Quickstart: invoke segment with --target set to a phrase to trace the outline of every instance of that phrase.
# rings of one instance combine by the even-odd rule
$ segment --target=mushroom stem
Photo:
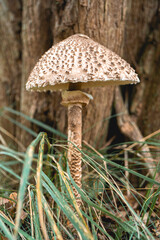
[[[82,162],[81,157],[82,159],[81,152],[78,150],[81,150],[82,144],[82,108],[83,106],[88,104],[91,97],[87,94],[77,90],[78,91],[66,91],[62,93],[62,105],[67,106],[68,108],[68,159],[70,172],[73,179],[79,188],[81,188],[82,184],[82,165],[81,167]],[[81,199],[80,195],[74,186],[73,187],[73,192],[75,196],[78,206],[81,207]]]
[[[75,104],[69,104],[68,107],[68,155],[69,167],[71,175],[73,179],[79,188],[81,188],[82,184],[81,182],[82,176],[82,167],[81,165],[82,163],[81,156],[82,158],[81,153],[79,150],[81,150],[82,144],[82,104],[79,103]],[[81,206],[81,200],[80,195],[74,186],[73,187],[73,191],[77,202],[79,207]]]

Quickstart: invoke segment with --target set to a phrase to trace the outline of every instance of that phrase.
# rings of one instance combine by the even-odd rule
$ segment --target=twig
[[[124,104],[120,90],[120,89],[118,86],[115,90],[115,105],[116,113],[119,114],[118,116],[117,117],[117,122],[120,129],[123,134],[132,140],[137,142],[142,141],[143,137],[140,131],[140,130],[129,114]],[[149,172],[152,177],[154,176],[154,171],[152,170],[153,164],[153,159],[150,152],[148,145],[145,143],[146,144],[135,143],[132,147],[137,145],[140,146],[142,155],[144,156],[144,161],[145,161]],[[118,113],[121,113],[124,112],[124,114],[120,114]],[[130,149],[131,145],[130,147],[127,149]]]

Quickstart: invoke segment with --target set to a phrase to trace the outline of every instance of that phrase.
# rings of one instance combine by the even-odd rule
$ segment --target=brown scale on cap
[[[75,34],[55,45],[45,53],[36,65],[32,71],[27,82],[26,87],[27,90],[41,90],[39,91],[48,90],[69,90],[69,83],[79,83],[80,89],[88,87],[104,86],[108,84],[118,85],[120,84],[135,83],[139,82],[138,76],[128,63],[116,54],[98,43],[94,41],[87,36],[80,34]],[[58,74],[61,73],[61,79],[60,81]],[[45,80],[48,83],[45,87]]]

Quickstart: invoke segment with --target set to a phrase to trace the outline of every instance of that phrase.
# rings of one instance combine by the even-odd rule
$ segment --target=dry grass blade
[[[5,219],[13,224],[14,224],[14,221],[12,220],[7,216],[0,210],[0,215],[2,215]]]
[[[30,184],[28,187],[29,199],[30,213],[31,229],[31,234],[34,239],[34,232],[33,221],[33,217],[32,204],[31,197]]]
[[[1,134],[0,135],[0,140],[1,142],[4,146],[8,147],[8,146],[5,140]]]
[[[15,226],[15,224],[13,220],[12,220],[7,216],[0,210],[0,215],[2,216],[9,222]],[[19,233],[22,239],[22,240],[26,240],[25,239],[21,233]],[[16,240],[13,235],[12,236],[12,240]]]
[[[83,143],[96,153],[98,155],[102,158],[104,158],[104,156],[93,147],[87,142],[84,140],[83,139]]]
[[[26,149],[22,143],[15,137],[5,129],[1,127],[0,126],[0,131],[11,139],[24,151],[26,150]]]
[[[43,138],[41,140],[39,150],[39,156],[37,170],[37,181],[36,188],[37,196],[37,200],[39,216],[40,223],[43,234],[45,240],[49,240],[49,238],[47,232],[46,225],[44,220],[44,216],[42,204],[42,193],[41,182],[41,178],[42,164],[43,160],[44,144],[45,138],[43,135]]]
[[[21,211],[23,207],[24,194],[25,194],[27,183],[28,185],[28,178],[30,171],[31,165],[33,158],[34,151],[36,146],[42,138],[43,136],[47,136],[46,135],[45,133],[40,133],[36,138],[36,139],[32,141],[32,142],[28,147],[25,156],[24,164],[21,177],[20,185],[18,194],[17,209],[16,216],[16,220],[14,232],[14,237],[17,238],[18,231],[20,223]],[[19,176],[18,177],[19,179]]]
[[[152,177],[154,176],[153,164],[153,159],[147,144],[143,142],[140,146],[140,143],[142,138],[144,142],[144,139],[142,135],[140,130],[135,122],[131,117],[129,114],[127,109],[123,101],[122,95],[119,87],[116,87],[115,92],[115,105],[116,113],[118,114],[123,112],[125,114],[118,115],[117,118],[117,122],[120,129],[123,134],[129,138],[134,141],[137,141],[137,144],[130,145],[133,147],[137,145],[139,145],[142,151],[142,155],[144,156],[144,161],[145,161],[149,172]]]
[[[150,233],[145,225],[141,220],[136,213],[132,208],[125,198],[121,190],[111,175],[106,174],[106,175],[101,171],[96,168],[94,168],[95,164],[98,164],[96,163],[92,166],[93,165],[88,162],[85,162],[93,168],[95,169],[95,170],[101,177],[103,179],[109,184],[110,188],[112,188],[115,193],[117,194],[127,207],[134,220],[136,228],[138,229],[138,224],[143,228],[146,236],[148,240],[152,239],[154,238],[149,238],[148,236]],[[85,154],[83,154],[87,157],[88,161],[90,159],[92,163],[94,160],[90,158],[90,157]],[[110,179],[109,177],[110,175]]]
[[[90,148],[92,150],[99,156],[103,159],[104,159],[104,156],[98,151],[88,143],[84,140],[83,139],[84,144]],[[117,205],[116,200],[114,195],[113,190],[110,186],[109,184],[110,189],[113,199],[116,209],[117,209]],[[103,161],[103,162],[105,169],[107,175],[109,176],[108,172],[107,167],[106,161]]]
[[[129,150],[138,145],[140,145],[138,144],[142,142],[143,145],[143,142],[156,135],[160,134],[160,129],[158,129],[158,130],[152,133],[147,136],[140,139],[139,142],[136,142],[132,144],[128,147],[127,146],[126,150]]]
[[[87,224],[83,217],[83,216],[77,203],[71,188],[67,181],[62,169],[61,168],[59,164],[54,158],[53,156],[49,155],[52,160],[53,158],[53,160],[56,164],[59,172],[63,180],[66,187],[71,198],[73,202],[73,204],[79,216],[82,220],[83,223],[88,231],[90,232]]]
[[[43,196],[43,204],[45,211],[46,209],[46,214],[47,214],[49,219],[50,219],[51,228],[52,228],[54,233],[55,233],[57,239],[59,240],[63,240],[63,238],[56,224],[55,223],[54,219],[53,218],[53,214],[50,210],[49,205],[48,206],[47,202]],[[53,237],[52,239],[54,239]]]

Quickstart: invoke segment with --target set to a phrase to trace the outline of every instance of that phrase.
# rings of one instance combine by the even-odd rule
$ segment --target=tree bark
[[[159,129],[160,128],[160,124],[159,120],[160,116],[160,109],[159,105],[160,99],[160,83],[159,79],[160,75],[160,57],[159,59],[160,53],[160,2],[157,0],[146,1],[146,0],[140,1],[131,1],[130,8],[128,8],[127,19],[128,24],[126,26],[126,35],[125,39],[126,47],[124,53],[125,59],[135,66],[136,70],[140,77],[141,83],[136,86],[132,99],[130,111],[131,114],[137,122],[143,136],[146,136]],[[159,133],[155,138],[160,139]]]
[[[159,122],[160,116],[160,63],[160,14],[160,10],[159,13],[156,18],[155,21],[155,30],[150,33],[148,42],[143,54],[142,59],[140,64],[142,65],[143,63],[143,69],[145,77],[144,79],[146,84],[145,93],[144,91],[142,102],[142,110],[138,122],[142,131],[144,135],[147,135],[159,129],[160,129],[160,120]],[[159,139],[160,141],[160,135],[157,135],[157,139]]]
[[[136,67],[137,71],[142,79],[142,83],[135,88],[140,97],[138,102],[136,96],[132,102],[131,111],[135,116],[144,135],[145,135],[158,128],[160,123],[155,119],[159,119],[158,103],[160,95],[158,91],[159,81],[158,82],[159,70],[158,66],[159,60],[158,54],[159,52],[159,26],[158,22],[159,16],[159,0],[120,0],[117,4],[117,0],[73,0],[69,1],[59,0],[38,0],[34,1],[28,0],[16,1],[5,0],[0,3],[0,37],[1,41],[0,48],[0,94],[1,106],[9,106],[13,105],[14,109],[20,110],[24,113],[56,128],[63,132],[67,132],[67,112],[65,108],[60,105],[61,100],[60,93],[30,93],[25,90],[25,84],[30,72],[43,53],[54,44],[74,33],[81,33],[86,34],[95,40],[119,54]],[[113,95],[114,87],[90,89],[86,91],[91,93],[94,99],[86,108],[83,113],[83,138],[88,142],[95,147],[100,147],[105,141],[107,135],[108,117],[110,116],[113,99]],[[3,120],[1,116],[1,126],[7,129],[19,138],[20,134],[22,142],[27,146],[31,140],[31,136],[23,131],[18,131],[15,125]],[[30,128],[32,128],[38,132],[42,130],[28,122],[22,122]],[[151,95],[150,91],[151,87],[154,89]]]
[[[121,0],[117,6],[117,0],[99,1],[95,0],[91,1],[77,1],[73,0],[68,2],[62,1],[45,1],[38,0],[39,4],[32,4],[26,5],[26,1],[22,2],[24,6],[23,17],[23,70],[22,93],[21,110],[26,113],[30,112],[30,116],[34,117],[44,122],[49,123],[57,128],[62,132],[66,132],[67,125],[66,116],[66,109],[60,105],[60,95],[57,93],[38,94],[28,93],[25,90],[25,83],[32,68],[43,52],[52,45],[51,42],[56,43],[72,34],[80,32],[88,35],[92,38],[113,50],[122,55],[126,14],[123,10],[128,4]],[[97,146],[104,142],[107,134],[107,127],[108,123],[105,119],[110,116],[111,107],[113,96],[113,87],[106,88],[101,88],[86,90],[93,95],[94,101],[87,106],[84,112],[83,125],[84,132],[83,136],[85,140]],[[27,137],[25,133],[21,134],[23,139]],[[45,21],[44,28],[40,25]],[[28,144],[30,139],[24,141]],[[32,101],[32,106],[30,109],[30,104]],[[92,137],[96,135],[96,139]],[[45,38],[41,36],[46,36]]]
[[[14,1],[14,5],[11,1],[5,0],[0,2],[0,108],[7,106],[13,107],[18,110],[20,106],[20,100],[21,78],[21,57],[22,47],[20,33],[21,35],[22,13],[22,7],[20,1]],[[1,127],[7,129],[11,135],[15,135],[17,129],[16,126],[9,121],[5,117],[4,112],[1,113],[0,123]],[[12,145],[11,138],[6,138],[7,145]]]

